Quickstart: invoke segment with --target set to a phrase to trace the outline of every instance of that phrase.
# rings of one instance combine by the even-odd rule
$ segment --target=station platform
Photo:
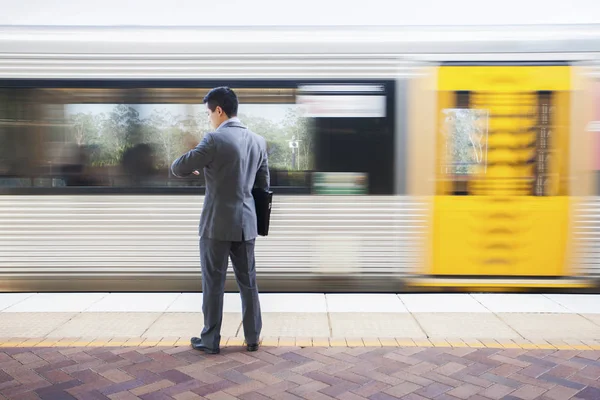
[[[202,330],[201,293],[0,293],[0,398],[11,399],[247,399],[374,399],[600,399],[600,295],[538,294],[260,294],[263,317],[262,347],[256,352],[245,352],[241,323],[241,305],[238,293],[226,293],[221,354],[210,355],[191,349],[188,340]]]

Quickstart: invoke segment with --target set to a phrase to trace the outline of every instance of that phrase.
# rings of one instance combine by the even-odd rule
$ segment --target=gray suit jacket
[[[175,160],[171,167],[172,173],[178,177],[188,176],[194,171],[203,169],[206,183],[206,191],[199,229],[200,236],[216,240],[233,241],[251,240],[257,238],[257,220],[252,188],[256,187],[268,190],[270,185],[266,143],[265,139],[249,130],[236,118],[232,118],[220,126],[216,131],[207,134],[197,147]]]

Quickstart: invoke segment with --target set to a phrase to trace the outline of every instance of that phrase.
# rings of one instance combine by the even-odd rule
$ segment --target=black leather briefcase
[[[258,235],[263,236],[267,236],[269,231],[270,219],[273,195],[273,191],[266,191],[262,189],[256,188],[252,190],[252,194],[254,198],[257,218],[257,223]]]

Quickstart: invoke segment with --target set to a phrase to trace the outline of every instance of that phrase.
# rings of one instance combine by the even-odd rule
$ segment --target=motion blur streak
[[[449,288],[474,290],[597,289],[599,272],[600,204],[598,199],[600,108],[600,26],[383,28],[93,28],[9,27],[0,31],[0,291],[134,291],[200,290],[197,227],[204,187],[203,176],[176,180],[169,172],[169,163],[202,138],[209,128],[201,98],[215,85],[229,85],[239,94],[241,120],[268,140],[271,177],[275,197],[270,236],[257,241],[257,260],[261,291],[389,291]]]

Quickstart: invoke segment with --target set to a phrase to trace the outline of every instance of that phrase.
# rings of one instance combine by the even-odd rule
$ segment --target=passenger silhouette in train
[[[145,143],[140,143],[128,149],[123,153],[122,160],[122,167],[125,174],[126,181],[131,185],[138,186],[150,183],[150,179],[156,174],[157,170],[155,166],[155,156],[154,151],[151,146]]]
[[[82,146],[77,146],[74,150],[73,162],[63,165],[60,169],[60,171],[66,186],[96,186],[101,184],[100,180],[93,176],[89,169],[90,161],[88,150]]]

